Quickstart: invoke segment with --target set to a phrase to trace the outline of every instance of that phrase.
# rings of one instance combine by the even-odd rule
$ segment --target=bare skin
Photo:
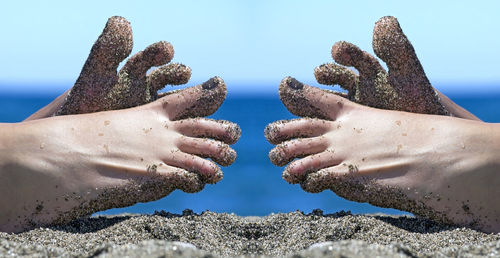
[[[283,173],[283,178],[291,183],[300,183],[303,189],[310,192],[318,192],[328,189],[347,199],[360,202],[368,202],[374,205],[400,209],[441,222],[468,226],[489,232],[500,232],[500,208],[491,196],[498,196],[500,192],[497,188],[499,164],[496,157],[500,146],[495,143],[499,137],[499,125],[481,123],[479,119],[432,87],[410,42],[404,34],[395,17],[386,16],[377,21],[373,35],[373,47],[375,52],[388,66],[389,72],[385,71],[376,58],[348,42],[337,42],[332,48],[332,57],[339,64],[329,63],[315,68],[315,76],[319,83],[329,85],[338,84],[347,90],[348,94],[323,90],[305,85],[290,77],[285,78],[280,85],[280,98],[290,112],[298,116],[309,117],[290,121],[278,121],[269,125],[265,131],[267,139],[276,146],[269,154],[271,161],[280,167],[290,163]],[[382,110],[378,108],[448,116],[434,116]],[[341,65],[352,66],[357,69],[358,74]]]
[[[309,192],[318,192],[329,189],[346,199],[405,210],[441,222],[468,226],[487,232],[500,232],[500,206],[494,196],[500,196],[500,158],[500,125],[446,116],[428,115],[377,109],[357,104],[330,92],[302,84],[293,84],[287,77],[280,87],[280,96],[290,99],[301,100],[284,102],[289,110],[296,110],[307,102],[312,110],[323,115],[323,119],[311,118],[302,118],[289,121],[278,121],[266,127],[266,136],[271,143],[278,144],[270,153],[271,161],[280,166],[290,163],[283,172],[283,178],[290,183],[300,183],[302,188]]]
[[[128,56],[132,48],[132,32],[129,22],[122,17],[114,16],[109,19],[102,33],[94,44],[80,75],[73,87],[19,124],[0,124],[0,197],[0,231],[17,232],[40,226],[66,222],[97,211],[160,199],[177,188],[187,192],[201,191],[206,183],[214,184],[222,178],[222,172],[216,164],[227,166],[234,162],[237,153],[228,146],[236,142],[242,132],[236,124],[227,121],[202,118],[215,112],[225,99],[227,90],[224,81],[218,77],[213,77],[201,85],[172,92],[157,94],[166,84],[175,85],[187,83],[192,71],[185,65],[173,63],[166,65],[173,57],[173,47],[165,41],[155,43],[131,57],[120,71],[116,70],[120,62]],[[130,109],[125,109],[154,101],[162,96],[166,96],[150,104]],[[161,66],[148,74],[148,70],[154,66]],[[109,112],[98,112],[117,109],[125,110]],[[87,115],[70,115],[92,113]],[[213,162],[203,158],[211,158]]]
[[[74,115],[52,117],[14,124],[0,124],[0,231],[17,232],[40,226],[64,222],[101,210],[159,199],[176,189],[191,192],[201,191],[205,183],[215,183],[222,178],[222,172],[215,163],[202,157],[209,157],[223,165],[230,165],[236,157],[234,150],[227,145],[233,143],[239,138],[239,128],[232,123],[200,118],[176,119],[205,96],[223,86],[216,84],[214,88],[206,89],[201,85],[168,95],[150,104],[129,109]]]

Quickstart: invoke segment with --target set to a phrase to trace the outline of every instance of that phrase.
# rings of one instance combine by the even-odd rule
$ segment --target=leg
[[[67,96],[70,91],[71,90],[67,90],[50,103],[41,109],[34,113],[24,120],[25,121],[35,120],[52,116],[56,113],[65,102]]]

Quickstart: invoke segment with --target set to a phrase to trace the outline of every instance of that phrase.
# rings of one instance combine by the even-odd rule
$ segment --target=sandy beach
[[[308,257],[372,256],[376,255],[394,257],[457,256],[500,256],[500,234],[487,234],[470,229],[437,224],[429,220],[405,216],[393,216],[382,214],[356,215],[343,211],[331,214],[325,214],[319,209],[307,215],[299,211],[289,213],[273,214],[263,217],[243,217],[232,214],[209,212],[196,214],[187,209],[182,214],[174,214],[163,211],[150,215],[127,214],[82,218],[67,224],[46,228],[40,228],[17,234],[0,233],[0,256],[16,256],[20,255],[39,257],[45,256],[114,257],[134,256],[199,257]]]

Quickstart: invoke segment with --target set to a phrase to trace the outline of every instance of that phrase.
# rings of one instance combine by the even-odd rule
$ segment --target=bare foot
[[[133,107],[154,101],[158,98],[157,91],[163,88],[167,84],[178,85],[187,83],[191,75],[191,69],[183,64],[173,63],[166,65],[174,57],[174,50],[171,44],[165,41],[154,43],[130,58],[117,74],[117,67],[131,52],[133,43],[131,25],[124,17],[114,16],[109,19],[102,33],[94,44],[79,77],[74,86],[51,103],[25,120],[37,119],[57,115],[79,114]],[[146,73],[151,67],[161,66],[149,74]]]
[[[290,183],[300,183],[302,188],[309,192],[318,192],[328,189],[347,199],[360,202],[368,202],[376,206],[400,209],[441,222],[467,226],[488,232],[500,232],[500,205],[495,197],[500,195],[499,157],[500,125],[444,116],[427,115],[377,109],[357,104],[330,92],[303,84],[292,78],[285,78],[280,86],[280,96],[288,109],[296,115],[303,116],[318,114],[324,119],[306,118],[272,123],[266,129],[266,137],[272,144],[279,144],[270,153],[270,158],[274,164],[281,166],[291,162],[283,173],[283,178]]]
[[[17,232],[37,226],[66,222],[78,217],[109,208],[122,207],[139,202],[145,202],[161,198],[177,188],[190,193],[200,191],[206,183],[215,183],[223,177],[218,165],[202,158],[209,158],[224,167],[235,161],[236,153],[227,145],[236,142],[242,132],[237,125],[228,121],[199,118],[213,114],[223,102],[227,92],[226,86],[221,78],[215,77],[200,85],[182,90],[160,94],[156,92],[167,84],[177,85],[187,83],[191,74],[190,68],[181,64],[162,65],[172,60],[174,48],[167,42],[158,42],[131,57],[120,71],[116,72],[119,63],[130,54],[132,47],[132,33],[128,21],[121,17],[110,17],[103,32],[94,45],[74,87],[28,118],[31,122],[14,125],[5,125],[0,129],[21,131],[1,152],[8,152],[10,148],[14,153],[0,160],[1,193],[0,206],[5,208],[0,219],[0,230]],[[52,116],[87,113],[138,106],[162,98],[150,105],[114,112],[95,113],[84,116],[67,116],[59,118],[41,119]],[[162,66],[147,75],[148,68]],[[33,187],[36,180],[40,187]],[[20,181],[23,187],[17,187]]]
[[[376,58],[351,43],[342,41],[335,43],[332,49],[332,57],[339,65],[332,63],[324,64],[315,68],[315,75],[318,82],[322,84],[331,85],[338,84],[349,92],[347,98],[355,102],[377,108],[406,111],[411,112],[429,114],[447,115],[470,119],[479,120],[479,119],[453,102],[448,98],[432,87],[417,57],[413,47],[403,32],[396,18],[388,16],[381,18],[375,25],[373,36],[373,48],[377,56],[381,58],[388,65],[389,73],[385,71]],[[352,66],[358,70],[359,76],[347,68],[340,65]]]
[[[162,198],[177,188],[187,192],[201,191],[205,183],[216,183],[224,176],[217,164],[203,158],[207,157],[226,167],[236,159],[236,152],[227,145],[236,142],[240,135],[239,127],[233,123],[202,118],[180,119],[191,116],[208,115],[214,112],[223,101],[226,90],[222,79],[214,78],[207,83],[168,95],[152,103],[135,108],[78,115],[58,116],[15,124],[0,124],[0,158],[0,231],[17,232],[40,226],[64,222],[105,209],[126,206],[139,202],[145,202]]]

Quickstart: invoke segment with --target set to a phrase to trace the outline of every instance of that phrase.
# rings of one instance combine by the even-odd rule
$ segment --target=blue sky
[[[500,85],[500,36],[498,32],[500,25],[500,1],[149,1],[123,1],[3,1],[0,19],[0,92],[17,84],[17,91],[31,90],[60,91],[71,86],[76,79],[93,43],[101,32],[108,17],[115,15],[123,16],[131,22],[134,34],[134,53],[157,41],[166,40],[173,44],[176,52],[174,61],[185,63],[193,69],[191,84],[199,83],[216,74],[224,78],[231,91],[275,91],[283,76],[291,75],[303,81],[316,85],[312,71],[315,66],[331,61],[330,50],[333,43],[340,40],[347,40],[372,53],[371,42],[373,25],[377,19],[385,15],[397,16],[403,29],[413,44],[430,80],[442,90],[491,90],[495,84]]]

